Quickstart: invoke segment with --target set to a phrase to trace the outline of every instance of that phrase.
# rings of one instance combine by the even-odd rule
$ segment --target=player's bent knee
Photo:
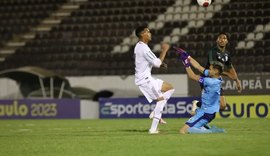
[[[170,90],[174,89],[174,88],[170,83],[168,86],[168,90]]]
[[[158,97],[155,101],[159,102],[160,101],[164,100],[164,99],[163,95],[162,97]]]
[[[162,86],[162,87],[161,91],[164,92],[165,92],[169,90],[174,89],[172,85],[166,82],[164,82]]]

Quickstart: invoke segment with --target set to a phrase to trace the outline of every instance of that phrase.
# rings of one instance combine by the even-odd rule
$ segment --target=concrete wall
[[[84,77],[67,77],[67,78],[70,82],[71,86],[84,87],[86,87],[98,92],[98,91],[105,90],[109,90],[114,92],[114,96],[112,97],[137,97],[142,95],[138,88],[134,83],[134,76],[123,77],[117,76],[86,76]],[[183,74],[174,74],[170,75],[153,75],[157,78],[159,78],[172,84],[176,90],[173,96],[187,96],[188,92],[188,89],[187,76]],[[14,99],[22,98],[22,96],[19,91],[19,87],[14,80],[2,78],[0,80],[0,98],[5,99],[3,98]]]
[[[129,76],[124,78],[119,76],[98,76],[94,77],[88,76],[86,77],[68,77],[69,80],[71,84],[71,86],[84,87],[90,88],[93,90],[97,91],[106,90],[110,90],[114,92],[114,97],[135,97],[140,96],[142,95],[139,90],[137,86],[134,83],[134,76]],[[173,96],[187,96],[188,92],[188,88],[187,77],[185,74],[173,74],[169,75],[153,75],[157,78],[159,78],[172,84],[176,90]]]
[[[99,103],[97,102],[92,101],[88,100],[81,100],[80,103],[81,103],[80,105],[81,119],[98,119],[99,117]]]

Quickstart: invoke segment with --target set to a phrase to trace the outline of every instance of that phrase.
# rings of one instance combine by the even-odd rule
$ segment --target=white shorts
[[[141,85],[139,85],[139,88],[140,90],[144,95],[150,104],[153,100],[159,99],[158,98],[163,96],[163,93],[161,92],[163,81],[164,80],[152,78],[148,78],[150,79],[145,83]]]

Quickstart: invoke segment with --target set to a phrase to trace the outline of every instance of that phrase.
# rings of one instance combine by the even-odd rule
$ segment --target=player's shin
[[[167,100],[160,100],[162,101],[158,101],[154,110],[154,118],[153,118],[151,127],[149,131],[152,132],[157,131],[158,123],[159,125],[159,120],[161,119],[162,113],[164,107],[167,102]]]

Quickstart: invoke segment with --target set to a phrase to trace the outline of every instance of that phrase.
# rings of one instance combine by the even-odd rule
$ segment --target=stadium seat
[[[181,1],[171,0],[167,1],[155,0],[149,0],[127,1],[123,0],[113,1],[95,1],[87,1],[81,4],[79,9],[72,12],[71,15],[63,19],[59,25],[53,27],[51,31],[47,32],[39,32],[33,40],[27,42],[26,45],[16,50],[16,54],[11,56],[3,62],[1,68],[9,68],[14,66],[14,60],[21,60],[21,57],[25,55],[32,55],[28,58],[25,58],[22,62],[17,61],[17,66],[21,66],[33,61],[29,58],[35,58],[34,64],[43,67],[54,68],[68,75],[79,75],[82,68],[82,75],[112,75],[133,74],[132,58],[124,53],[132,54],[134,45],[137,41],[137,37],[131,37],[135,28],[142,24],[148,23],[153,36],[150,46],[156,50],[160,50],[159,42],[166,40],[188,50],[204,63],[207,50],[215,45],[215,38],[218,33],[225,31],[230,33],[230,49],[240,45],[233,53],[235,57],[242,59],[242,56],[253,56],[254,58],[247,58],[237,62],[241,72],[262,71],[266,71],[265,63],[270,62],[267,56],[270,46],[269,37],[269,1],[230,1],[230,3],[221,0],[215,2],[207,8],[208,12],[204,8],[198,7],[194,1]],[[0,14],[1,22],[0,31],[1,35],[0,42],[0,49],[16,34],[26,33],[32,26],[36,26],[51,13],[62,5],[67,0],[51,0],[27,1],[13,0],[5,4],[0,2]],[[80,70],[69,70],[69,65],[66,66],[62,61],[71,61],[74,66],[73,69],[77,68]],[[179,71],[184,73],[184,69],[172,68],[165,73],[179,73]],[[90,65],[95,64],[103,68],[88,71]],[[243,66],[244,63],[251,62],[258,65],[248,68]],[[175,54],[168,54],[168,59],[173,59]],[[47,61],[55,62],[57,63],[43,63]],[[117,62],[122,69],[118,69]],[[119,54],[110,54],[112,53],[123,52]],[[106,70],[111,67],[114,70]],[[91,63],[87,64],[89,59]],[[172,63],[178,63],[172,60]]]

